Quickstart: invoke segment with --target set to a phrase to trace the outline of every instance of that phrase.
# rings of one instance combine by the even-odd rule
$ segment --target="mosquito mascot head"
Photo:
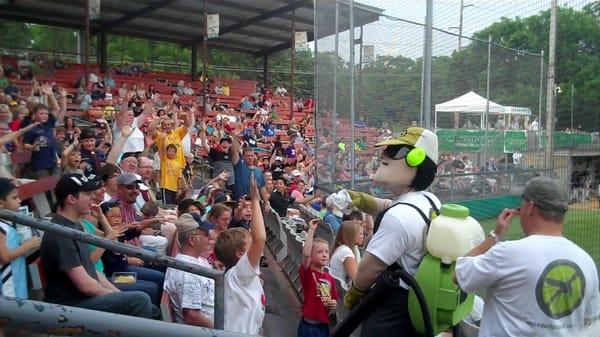
[[[436,172],[436,167],[438,160],[438,140],[436,134],[426,129],[418,127],[410,127],[402,132],[399,136],[376,144],[376,148],[383,149],[381,164],[374,176],[374,183],[381,186],[396,196],[410,190],[420,191],[428,188],[434,180]]]

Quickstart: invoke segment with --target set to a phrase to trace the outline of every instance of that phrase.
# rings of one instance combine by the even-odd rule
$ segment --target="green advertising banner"
[[[512,130],[508,131],[484,130],[446,129],[439,129],[437,132],[439,143],[439,151],[444,152],[477,152],[481,150],[485,143],[490,144],[492,152],[500,152],[513,153],[518,150],[522,152],[528,150],[528,132],[524,130]],[[561,148],[589,144],[593,144],[593,135],[589,133],[578,133],[556,132],[554,135],[554,143],[555,148]],[[542,132],[542,147],[546,145],[545,138],[545,132]],[[530,131],[529,134],[534,134]]]
[[[506,153],[513,153],[517,151],[517,150],[522,152],[527,150],[528,139],[527,132],[523,130],[516,130],[512,131],[504,131],[504,144],[503,151]]]

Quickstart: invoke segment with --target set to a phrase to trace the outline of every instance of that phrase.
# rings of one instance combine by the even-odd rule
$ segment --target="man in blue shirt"
[[[260,189],[261,195],[264,202],[264,207],[265,211],[270,211],[269,196],[266,186],[262,170],[256,166],[257,158],[253,148],[247,147],[243,149],[242,159],[237,156],[232,156],[232,162],[234,165],[234,174],[235,178],[234,191],[234,198],[238,201],[240,197],[249,195],[251,175],[254,175],[256,179],[257,185]],[[232,138],[234,142],[240,142],[236,135]]]

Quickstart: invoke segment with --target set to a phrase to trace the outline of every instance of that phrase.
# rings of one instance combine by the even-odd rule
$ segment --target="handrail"
[[[167,336],[190,337],[240,337],[249,335],[227,331],[217,330],[182,324],[175,324],[161,321],[91,310],[36,301],[22,300],[0,296],[0,321],[15,328],[52,335],[102,337],[136,337],[140,336],[149,337],[163,337]]]
[[[224,272],[185,262],[160,254],[100,237],[92,234],[55,224],[49,221],[34,218],[15,212],[4,209],[0,209],[0,218],[17,223],[43,231],[63,236],[74,240],[83,242],[112,251],[139,258],[146,262],[150,262],[157,265],[169,267],[213,279],[215,283],[214,314],[214,323],[215,329],[224,329]]]

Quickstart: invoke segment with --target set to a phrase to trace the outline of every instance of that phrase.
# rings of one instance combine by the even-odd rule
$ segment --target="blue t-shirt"
[[[328,224],[329,224],[334,234],[338,234],[337,233],[342,224],[342,219],[334,215],[331,211],[327,211],[322,221]]]
[[[237,164],[238,165],[234,165],[234,174],[235,178],[234,191],[234,197],[236,200],[240,197],[249,194],[250,186],[250,178],[252,171],[256,179],[257,185],[260,188],[264,186],[265,184],[263,173],[258,167],[249,168],[241,158]]]
[[[247,100],[245,100],[241,102],[241,108],[244,109],[252,109],[253,107],[252,103]]]
[[[55,124],[49,123],[44,123],[46,124],[36,126],[36,127],[28,131],[24,135],[24,143],[33,145],[34,143],[38,142],[39,146],[39,151],[32,151],[31,166],[34,171],[39,171],[47,169],[51,169],[55,167],[57,158],[55,141],[53,129]]]

